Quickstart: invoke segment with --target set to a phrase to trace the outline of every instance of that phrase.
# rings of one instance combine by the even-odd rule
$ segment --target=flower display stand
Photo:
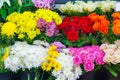
[[[13,78],[13,80],[30,80],[34,80],[35,76],[35,74],[36,73],[32,72],[21,71],[17,73],[14,73]],[[29,75],[29,79],[28,78]]]
[[[77,80],[94,80],[95,72],[89,72],[85,74],[80,76],[81,77]]]
[[[6,72],[4,73],[0,73],[0,80],[12,80],[12,72]]]
[[[118,72],[118,76],[116,77],[115,77],[108,72],[107,75],[107,80],[120,80],[120,72]]]

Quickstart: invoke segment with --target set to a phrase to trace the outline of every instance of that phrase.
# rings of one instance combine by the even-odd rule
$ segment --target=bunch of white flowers
[[[70,1],[65,4],[61,5],[59,9],[62,13],[69,12],[85,12],[83,11],[91,12],[95,10],[96,8],[100,8],[103,12],[111,11],[110,10],[115,8],[116,1],[94,1],[96,2],[90,1],[85,2],[83,1],[75,1],[75,3],[74,3]]]
[[[5,66],[6,69],[10,69],[10,70],[15,72],[16,71],[20,69],[26,69],[30,70],[32,68],[36,68],[40,66],[41,66],[42,62],[46,61],[45,60],[46,54],[47,56],[47,50],[48,52],[47,48],[45,48],[42,46],[41,45],[44,45],[43,42],[39,41],[35,41],[34,44],[34,45],[30,45],[25,42],[15,42],[15,44],[9,47],[10,49],[10,53],[8,57],[4,62]],[[40,43],[36,45],[35,43],[38,43],[36,42],[40,42],[43,44],[40,44]]]
[[[63,50],[59,53],[59,56],[56,60],[60,63],[62,67],[61,70],[57,71],[53,70],[52,74],[54,74],[52,75],[56,77],[56,80],[77,80],[75,79],[79,78],[80,75],[82,75],[82,71],[80,67],[78,66],[75,67],[73,64],[73,58],[68,52],[70,51],[67,49]]]
[[[105,55],[105,56],[103,60],[107,63],[111,63],[116,64],[120,63],[120,40],[118,40],[114,42],[116,43],[114,44],[109,44],[105,43],[107,44],[103,44],[99,47],[104,51]]]
[[[0,0],[0,10],[1,8],[2,7],[4,2],[6,2],[10,7],[10,0]]]
[[[107,12],[111,10],[111,9],[115,9],[115,4],[118,2],[114,1],[108,1],[110,0],[106,1],[96,1],[95,3],[99,9],[100,8],[103,12]]]

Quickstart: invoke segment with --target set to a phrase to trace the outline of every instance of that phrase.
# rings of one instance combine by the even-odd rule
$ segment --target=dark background
[[[76,1],[74,0],[55,0],[56,5],[57,4],[60,4],[65,3],[69,1]],[[106,1],[104,0],[87,0],[90,1]],[[115,1],[120,1],[120,0],[112,0]],[[83,1],[88,1],[86,0],[81,0]],[[80,1],[80,0],[79,0],[79,1]]]

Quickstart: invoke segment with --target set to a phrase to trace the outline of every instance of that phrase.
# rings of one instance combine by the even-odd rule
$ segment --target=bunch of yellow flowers
[[[61,22],[62,24],[62,19],[59,15],[59,14],[53,11],[46,9],[38,9],[35,13],[36,19],[37,21],[40,17],[41,18],[45,20],[47,21],[45,22],[52,22],[53,19],[58,26]]]
[[[1,34],[3,35],[7,35],[8,37],[12,37],[17,36],[18,39],[29,40],[29,39],[32,40],[36,37],[38,36],[36,35],[40,35],[40,31],[38,27],[37,26],[37,20],[40,18],[42,18],[48,22],[50,22],[54,20],[56,23],[56,25],[60,24],[62,21],[61,17],[58,15],[59,14],[50,10],[43,9],[39,9],[34,13],[30,11],[26,11],[22,13],[13,12],[12,14],[8,15],[6,19],[8,22],[4,23],[2,27],[1,28]]]
[[[42,67],[42,69],[46,71],[50,71],[52,69],[56,69],[54,70],[59,71],[61,68],[61,64],[54,59],[56,58],[60,55],[59,54],[57,50],[57,47],[53,45],[51,47],[50,45],[48,52],[48,56],[46,58],[46,62],[43,62]]]
[[[28,38],[29,39],[33,39],[38,35],[40,34],[40,30],[36,27],[37,25],[34,13],[33,13],[29,11],[26,11],[22,13],[21,14],[16,12],[14,12],[8,16],[7,15],[7,19],[8,21],[13,23],[16,24],[17,27],[15,33],[18,34],[18,38],[21,39]],[[2,30],[3,33],[5,30]],[[13,34],[12,36],[14,36]]]

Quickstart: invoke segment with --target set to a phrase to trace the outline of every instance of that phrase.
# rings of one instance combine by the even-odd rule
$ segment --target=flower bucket
[[[24,71],[20,71],[16,74],[15,72],[14,77],[14,79],[12,80],[34,80],[35,76],[35,72],[31,71],[31,72]]]
[[[116,73],[119,75],[116,77],[112,75],[108,72],[107,73],[107,80],[120,80],[120,72]]]
[[[12,72],[6,72],[4,73],[0,73],[0,80],[12,80]]]
[[[95,74],[95,72],[89,72],[85,74],[80,76],[80,78],[76,80],[94,80]]]

